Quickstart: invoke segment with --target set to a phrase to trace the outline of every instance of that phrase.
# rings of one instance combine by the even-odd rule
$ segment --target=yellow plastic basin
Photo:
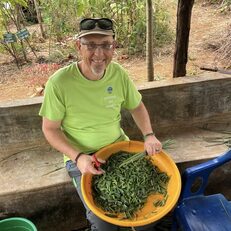
[[[166,172],[170,178],[167,189],[168,193],[168,199],[163,207],[156,207],[152,204],[159,199],[163,199],[161,195],[149,195],[147,202],[143,208],[137,212],[135,218],[131,219],[121,219],[122,215],[118,214],[118,217],[110,217],[104,214],[108,212],[104,211],[95,204],[92,195],[92,189],[91,185],[92,179],[93,174],[83,174],[81,182],[81,186],[83,197],[87,205],[92,211],[92,212],[103,220],[116,225],[120,226],[129,227],[133,227],[146,225],[154,222],[160,219],[164,216],[173,208],[177,201],[179,197],[181,189],[181,179],[180,174],[176,165],[169,155],[163,151],[161,153],[155,154],[152,158],[153,163],[162,171]],[[137,141],[125,141],[112,144],[103,148],[96,153],[96,157],[107,160],[111,154],[121,151],[134,152],[139,152],[144,151],[144,143]]]

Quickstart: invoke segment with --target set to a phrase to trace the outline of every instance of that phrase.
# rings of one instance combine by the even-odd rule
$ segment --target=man
[[[79,195],[87,211],[87,217],[91,224],[91,230],[102,231],[108,231],[119,230],[116,226],[105,222],[98,218],[88,209],[83,200],[80,187],[81,174],[89,172],[93,174],[103,174],[102,170],[95,168],[93,163],[92,154],[101,148],[112,143],[129,139],[120,126],[120,121],[121,117],[120,112],[122,107],[129,110],[137,125],[145,138],[144,143],[144,147],[148,154],[154,154],[162,150],[162,145],[155,136],[152,129],[148,113],[141,99],[141,95],[137,90],[125,71],[120,65],[112,61],[113,54],[115,49],[113,23],[110,19],[104,18],[99,19],[90,18],[84,19],[80,22],[80,32],[77,39],[76,44],[77,49],[81,57],[80,61],[72,64],[57,71],[49,80],[46,85],[44,101],[39,114],[43,117],[43,123],[42,128],[46,138],[51,145],[63,154],[67,169],[77,189]],[[149,230],[141,228],[136,230]]]

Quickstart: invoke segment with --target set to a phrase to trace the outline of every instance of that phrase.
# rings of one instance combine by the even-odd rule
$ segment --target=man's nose
[[[96,54],[103,54],[103,50],[104,51],[101,45],[97,45],[97,46],[94,52]]]

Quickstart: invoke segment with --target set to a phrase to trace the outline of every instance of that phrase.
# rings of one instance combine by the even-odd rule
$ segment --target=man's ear
[[[117,46],[117,43],[114,39],[113,44],[113,48],[114,50]]]
[[[76,49],[79,51],[81,46],[80,39],[77,39],[75,45],[76,45]]]

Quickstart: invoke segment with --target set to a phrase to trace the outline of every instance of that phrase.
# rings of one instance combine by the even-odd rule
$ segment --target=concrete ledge
[[[60,185],[71,181],[65,170],[63,162],[62,155],[48,146],[39,146],[39,147],[27,149],[8,157],[0,162],[1,169],[2,173],[0,177],[1,181],[1,188],[0,195],[6,195],[14,193],[40,190],[43,188],[55,187],[56,185]]]
[[[0,161],[1,176],[0,174],[1,184],[0,197],[3,196],[12,194],[23,193],[30,191],[35,191],[58,186],[65,184],[71,184],[70,179],[64,167],[62,155],[48,146],[40,146],[35,148],[22,151]],[[162,142],[163,140],[171,139],[175,142],[167,152],[169,153],[176,163],[188,162],[212,158],[226,151],[227,147],[224,145],[220,145],[215,148],[209,143],[205,141],[205,138],[212,137],[216,137],[222,135],[216,132],[212,132],[197,128],[191,128],[191,130],[179,131],[173,131],[165,136],[161,137]]]

